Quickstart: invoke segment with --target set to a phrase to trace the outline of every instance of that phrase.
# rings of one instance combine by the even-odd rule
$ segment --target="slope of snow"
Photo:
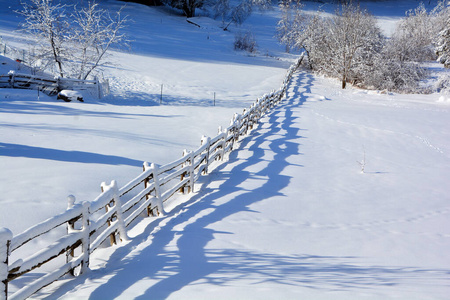
[[[58,282],[35,297],[66,298],[139,298],[208,299],[253,298],[357,299],[362,298],[445,299],[449,292],[450,261],[445,254],[449,246],[449,200],[447,182],[450,168],[449,103],[444,95],[405,95],[370,93],[355,89],[340,90],[336,82],[301,72],[291,86],[286,103],[271,113],[229,162],[211,174],[210,183],[190,199],[180,197],[166,219],[143,219],[130,234],[132,240],[123,246],[99,250],[91,260],[92,271],[75,280]],[[295,55],[287,55],[274,39],[278,10],[254,14],[242,27],[226,32],[219,29],[220,22],[202,18],[200,28],[162,8],[152,8],[129,3],[125,10],[133,19],[127,30],[132,40],[130,52],[115,51],[110,59],[117,65],[104,71],[104,76],[110,79],[112,94],[101,101],[87,98],[85,103],[64,103],[33,91],[0,89],[0,227],[8,227],[14,234],[67,209],[67,195],[74,194],[78,202],[94,199],[100,192],[100,182],[116,180],[121,186],[140,173],[144,161],[164,164],[179,158],[183,150],[197,148],[202,135],[215,136],[218,126],[226,126],[233,114],[247,107],[259,96],[278,87]],[[21,18],[11,13],[19,4],[0,1],[0,36],[12,46],[26,48],[24,38],[14,30]],[[406,7],[415,8],[417,1],[381,1],[373,9],[388,34]],[[234,33],[249,29],[255,33],[260,52],[251,55],[233,50]],[[122,6],[123,2],[101,1],[111,8]],[[307,9],[316,10],[317,4],[307,2]],[[334,6],[325,6],[326,12],[333,12]],[[361,162],[365,164],[365,173],[361,173]],[[385,10],[395,2],[396,9]]]
[[[208,183],[190,200],[172,209],[167,218],[142,221],[133,231],[131,242],[116,249],[100,250],[91,261],[92,273],[40,294],[43,298],[49,293],[64,299],[92,298],[125,299],[366,299],[446,299],[450,291],[449,277],[450,259],[445,254],[450,246],[450,198],[446,184],[450,171],[450,135],[448,131],[450,107],[436,103],[436,96],[418,97],[412,100],[388,95],[369,96],[358,90],[338,91],[338,84],[299,72],[290,87],[287,100],[266,117],[230,158],[228,163],[213,172]],[[364,152],[366,164],[364,174],[357,162],[363,160]]]
[[[79,201],[92,200],[100,193],[100,182],[116,179],[121,186],[141,172],[143,161],[164,164],[179,158],[184,149],[193,149],[198,147],[202,135],[215,136],[218,126],[226,126],[235,112],[240,112],[261,95],[279,86],[292,59],[279,60],[264,54],[253,56],[233,51],[234,32],[225,32],[218,27],[213,31],[199,28],[186,22],[186,18],[171,15],[163,8],[155,8],[129,3],[123,12],[133,17],[127,29],[131,42],[131,52],[113,52],[111,59],[117,67],[104,70],[104,76],[110,80],[112,94],[100,101],[85,97],[85,103],[65,103],[32,91],[0,89],[0,155],[1,171],[0,226],[7,227],[17,234],[34,224],[63,211],[67,208],[66,196],[72,193]],[[15,29],[20,18],[5,6],[0,9],[5,18],[0,22],[0,34],[7,43],[26,48]],[[109,9],[119,8],[124,2],[106,1]],[[274,35],[275,19],[265,24],[272,27],[272,31],[264,33],[266,38]],[[283,48],[272,41],[270,50],[260,49],[264,53]],[[15,62],[7,61],[2,70],[14,66]],[[161,84],[163,93],[161,102]]]

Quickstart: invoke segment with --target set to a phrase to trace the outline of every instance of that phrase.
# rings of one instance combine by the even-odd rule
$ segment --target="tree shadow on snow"
[[[13,157],[22,157],[38,159],[43,159],[67,162],[87,163],[91,163],[113,165],[126,165],[139,167],[142,165],[142,161],[132,159],[124,157],[80,151],[72,151],[31,146],[25,145],[5,143],[0,143],[0,156]]]

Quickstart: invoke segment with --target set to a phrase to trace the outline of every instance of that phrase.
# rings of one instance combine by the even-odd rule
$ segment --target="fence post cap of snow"
[[[144,171],[148,170],[150,168],[150,164],[146,161],[143,163],[143,167]]]
[[[183,152],[183,156],[184,156],[188,155],[192,152],[187,150],[188,149],[184,149]]]
[[[88,207],[89,209],[91,205],[91,202],[89,201],[83,201],[82,203],[82,207],[84,208]]]
[[[114,189],[118,188],[118,185],[116,180],[112,180],[110,186],[110,187]]]
[[[12,232],[7,228],[1,227],[0,228],[0,240],[11,240],[13,236]]]
[[[68,195],[67,197],[68,205],[67,209],[73,208],[76,200],[76,197],[73,195]]]

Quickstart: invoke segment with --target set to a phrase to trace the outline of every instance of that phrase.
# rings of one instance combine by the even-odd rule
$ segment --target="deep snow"
[[[116,249],[101,250],[91,260],[92,272],[75,280],[47,290],[39,296],[51,295],[68,299],[87,298],[96,299],[212,299],[446,299],[450,291],[449,279],[450,259],[445,253],[450,245],[449,218],[450,210],[447,179],[450,174],[450,134],[447,130],[449,109],[447,105],[429,102],[424,98],[408,100],[393,99],[388,95],[367,96],[365,92],[350,90],[340,91],[337,84],[299,71],[290,87],[287,100],[264,118],[260,124],[231,156],[228,163],[213,172],[208,183],[190,199],[176,207],[164,218],[143,220],[131,233],[131,242]],[[365,152],[366,164],[364,174],[356,161],[362,161]],[[425,113],[429,118],[422,120]]]
[[[360,298],[445,299],[449,292],[450,261],[445,254],[449,246],[449,200],[447,182],[450,170],[449,102],[446,95],[409,95],[383,94],[355,89],[340,90],[337,82],[300,72],[292,84],[285,104],[276,109],[230,159],[230,163],[211,174],[210,183],[190,199],[179,197],[187,204],[176,206],[166,219],[145,219],[133,231],[131,241],[121,247],[99,250],[91,262],[93,271],[73,281],[55,284],[44,290],[38,297],[89,298],[171,298],[175,299],[226,298],[262,298],[351,299]],[[247,107],[259,96],[278,87],[294,55],[286,55],[273,38],[278,12],[257,13],[244,25],[255,32],[260,52],[252,56],[232,49],[235,31],[223,32],[208,19],[195,19],[204,26],[200,28],[187,23],[183,17],[169,15],[165,9],[128,4],[125,11],[134,17],[128,31],[133,39],[131,52],[115,52],[112,56],[118,67],[105,70],[104,75],[111,79],[112,95],[100,101],[89,99],[84,103],[62,103],[32,91],[0,90],[0,188],[0,226],[9,228],[16,234],[36,223],[63,211],[67,206],[66,195],[73,194],[81,201],[94,199],[100,191],[100,182],[116,179],[121,186],[141,172],[143,161],[165,164],[180,157],[183,149],[197,149],[202,135],[214,136],[219,125],[226,126],[233,114]],[[403,7],[415,8],[417,1],[381,1],[374,11],[387,33],[403,13]],[[17,16],[12,15],[7,5],[0,5],[0,34],[10,45],[23,46],[23,38],[11,31],[17,27]],[[366,164],[363,175],[359,163],[365,158]],[[398,9],[384,9],[396,2]],[[162,83],[164,100],[159,104]],[[105,1],[118,7],[121,3]],[[217,98],[213,107],[214,92]]]

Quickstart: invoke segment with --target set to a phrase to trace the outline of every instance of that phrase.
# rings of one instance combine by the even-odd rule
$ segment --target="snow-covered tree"
[[[446,68],[450,68],[450,1],[446,0],[441,0],[436,7],[432,12],[434,18],[433,23],[433,27],[436,32],[435,35],[436,36],[434,41],[435,49],[437,56],[438,56],[437,61],[443,64]]]
[[[255,8],[261,10],[265,10],[270,8],[271,0],[241,0],[237,2],[232,2],[236,5],[228,5],[229,13],[229,22],[224,26],[224,30],[227,30],[229,26],[233,23],[239,25],[243,23],[251,14]],[[224,0],[214,0],[217,1],[226,1]]]
[[[358,69],[363,69],[375,52],[379,50],[381,35],[380,29],[377,27],[376,19],[365,10],[362,10],[359,6],[351,4],[343,4],[333,17],[327,28],[327,38],[325,42],[327,53],[331,63],[325,65],[324,67],[330,75],[341,78],[342,84],[342,88],[346,88],[346,83],[359,80]]]
[[[290,53],[290,49],[296,45],[296,42],[298,33],[297,24],[303,16],[302,11],[301,11],[304,5],[298,0],[283,0],[279,2],[279,6],[281,13],[281,18],[277,24],[277,34],[276,36],[281,44],[284,44],[286,47],[286,52]]]
[[[186,17],[190,18],[195,16],[196,9],[199,8],[203,7],[204,3],[204,0],[163,0],[162,2],[167,5],[182,10]]]
[[[118,11],[114,17],[110,15],[108,11],[100,8],[96,2],[88,3],[88,6],[75,11],[73,18],[76,25],[71,37],[71,41],[74,47],[74,61],[73,66],[76,67],[75,74],[79,79],[86,79],[95,70],[103,65],[109,49],[114,45],[121,45],[126,44],[125,34],[121,33],[128,18],[121,15],[121,10]]]
[[[439,34],[437,41],[436,49],[436,53],[438,57],[437,61],[444,65],[446,68],[450,68],[450,19],[448,19],[446,28],[443,29]]]
[[[39,63],[43,69],[53,69],[56,67],[59,76],[64,77],[64,63],[71,57],[68,45],[69,36],[68,31],[70,27],[65,18],[65,7],[60,4],[53,4],[53,0],[31,0],[23,5],[23,9],[20,13],[25,17],[25,21],[22,25],[23,30],[31,35],[34,39],[35,46],[33,50],[35,54],[35,58]]]
[[[411,92],[415,93],[420,91],[419,83],[428,75],[427,71],[419,63],[406,61],[401,61],[390,55],[386,46],[381,52],[376,54],[374,58],[374,64],[365,70],[365,74],[362,78],[362,83],[363,87],[372,89],[393,91],[402,93]]]
[[[297,31],[297,47],[304,49],[307,53],[311,69],[332,77],[340,78],[342,83],[342,88],[345,88],[348,82],[357,82],[363,80],[359,77],[364,76],[364,71],[367,65],[373,64],[372,59],[375,53],[381,49],[382,41],[380,30],[377,26],[375,18],[366,11],[357,6],[350,3],[341,5],[332,18],[322,18],[318,13],[316,16],[308,18],[300,17],[296,23],[295,27]]]
[[[390,50],[390,54],[395,56],[399,61],[408,61],[423,62],[423,61],[435,59],[435,54],[432,46],[433,38],[433,21],[422,2],[416,9],[408,11],[405,18],[402,19],[398,24],[389,44]]]
[[[222,21],[222,22],[225,26],[225,23],[229,14],[231,8],[230,1],[228,0],[212,0],[214,1],[209,1],[208,4],[211,8],[213,17],[216,18],[220,17]]]
[[[50,0],[30,0],[30,3],[23,4],[23,10],[19,12],[25,17],[25,21],[22,25],[23,30],[31,35],[34,39],[34,60],[40,63],[41,69],[56,73],[61,77],[74,76],[80,79],[86,79],[97,69],[105,64],[105,59],[111,46],[125,43],[125,35],[120,32],[125,25],[127,18],[121,16],[120,10],[115,16],[111,16],[106,10],[100,9],[98,3],[88,1],[87,6],[81,8],[65,6]],[[70,9],[73,13],[67,13]]]

